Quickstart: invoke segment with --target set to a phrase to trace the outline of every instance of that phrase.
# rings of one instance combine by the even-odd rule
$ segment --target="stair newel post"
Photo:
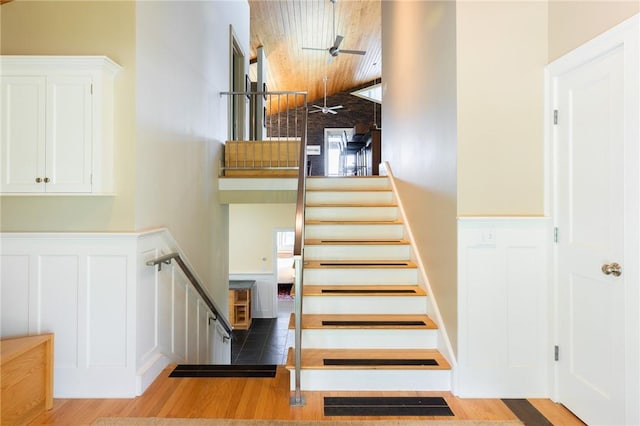
[[[302,319],[302,268],[303,263],[301,255],[295,255],[294,258],[295,271],[294,290],[295,294],[294,305],[295,342],[294,354],[295,356],[295,394],[290,401],[290,405],[295,406],[305,406],[305,401],[301,394],[301,343],[302,329],[301,325]]]

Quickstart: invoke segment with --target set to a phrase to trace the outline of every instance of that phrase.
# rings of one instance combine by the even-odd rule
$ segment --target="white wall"
[[[274,238],[274,229],[295,228],[295,204],[234,204],[229,206],[229,271],[234,274],[243,273],[272,273],[277,272],[277,258],[274,258],[274,249],[276,242]]]
[[[247,53],[249,42],[249,7],[247,1],[225,1],[205,2],[159,1],[155,2],[137,2],[136,19],[137,105],[136,112],[138,120],[137,144],[135,225],[137,231],[166,225],[183,248],[216,301],[225,307],[227,298],[228,260],[227,207],[217,202],[217,179],[223,144],[227,136],[227,99],[218,93],[229,90],[230,24]]]
[[[383,82],[382,147],[384,160],[390,163],[416,242],[448,332],[455,349],[457,300],[456,257],[456,143],[456,59],[455,54],[456,22],[456,2],[390,2],[382,1]]]

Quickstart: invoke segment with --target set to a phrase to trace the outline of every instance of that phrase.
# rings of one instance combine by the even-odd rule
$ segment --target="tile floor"
[[[294,334],[288,327],[290,315],[293,310],[293,301],[279,298],[278,303],[278,318],[254,318],[250,330],[234,330],[234,336],[231,349],[231,360],[232,364],[254,365],[259,364],[285,364],[288,348],[293,346]]]

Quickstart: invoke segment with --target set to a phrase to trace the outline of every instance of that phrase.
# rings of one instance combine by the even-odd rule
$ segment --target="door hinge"
[[[93,84],[91,84],[90,87],[90,94],[93,95]]]
[[[553,119],[554,125],[557,125],[558,123],[558,110],[554,110],[553,115]]]
[[[554,347],[554,361],[559,361],[559,347],[560,346],[556,345]]]
[[[554,227],[554,236],[553,234],[554,243],[558,243],[559,239],[559,234],[558,227]]]

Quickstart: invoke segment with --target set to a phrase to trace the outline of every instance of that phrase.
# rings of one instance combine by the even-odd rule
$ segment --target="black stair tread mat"
[[[449,407],[444,398],[440,397],[324,397],[324,416],[453,416],[454,414]]]
[[[169,377],[257,377],[275,377],[277,368],[276,364],[256,365],[217,365],[206,364],[202,365],[179,365],[170,373]]]
[[[345,366],[373,366],[377,365],[392,366],[439,366],[438,362],[434,359],[363,359],[335,358],[325,358],[323,361],[324,365]]]
[[[347,262],[320,262],[321,266],[376,266],[407,266],[410,264],[407,262],[351,262],[353,263]]]
[[[502,401],[525,425],[548,426],[554,426],[551,422],[526,399],[502,399]]]
[[[373,321],[357,320],[349,321],[327,320],[323,320],[322,323],[323,326],[426,326],[426,323],[423,321],[403,321],[385,320]]]
[[[321,292],[323,293],[346,294],[373,294],[377,293],[384,294],[416,294],[417,292],[411,289],[384,289],[380,290],[372,289],[322,289]]]

